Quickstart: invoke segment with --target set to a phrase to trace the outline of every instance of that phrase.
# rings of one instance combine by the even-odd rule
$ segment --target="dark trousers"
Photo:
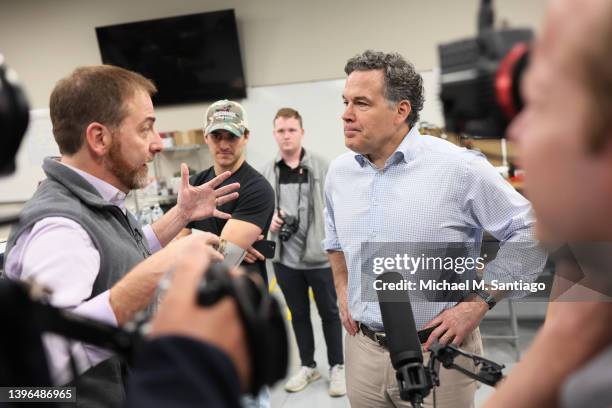
[[[292,316],[292,324],[296,338],[302,365],[311,366],[315,365],[314,356],[314,336],[310,316],[310,305],[308,293],[308,288],[312,287],[315,301],[321,319],[327,350],[328,362],[331,367],[337,364],[343,364],[342,335],[342,330],[331,268],[298,270],[291,268],[280,263],[274,263],[276,277]]]

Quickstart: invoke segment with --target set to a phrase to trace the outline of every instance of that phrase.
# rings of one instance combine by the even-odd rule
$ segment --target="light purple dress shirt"
[[[9,278],[16,280],[32,279],[52,290],[50,301],[52,305],[70,310],[75,313],[116,326],[117,321],[109,301],[109,289],[89,300],[100,265],[100,255],[91,238],[81,225],[70,219],[62,217],[48,217],[37,222],[30,229],[23,232],[5,261],[5,272]],[[62,337],[46,333],[43,339],[53,380],[55,384],[65,384],[71,380],[69,346],[74,357],[79,372],[83,372],[111,356],[109,351],[79,342],[68,342]],[[77,173],[92,185],[104,200],[119,207],[126,213],[125,202],[126,194],[104,181],[81,170],[62,163]],[[143,232],[152,252],[159,250],[161,245],[150,225],[143,226]]]

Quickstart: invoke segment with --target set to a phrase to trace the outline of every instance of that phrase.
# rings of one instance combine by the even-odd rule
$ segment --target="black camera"
[[[284,222],[280,229],[279,234],[279,238],[283,241],[288,241],[294,233],[298,232],[299,224],[299,220],[297,217],[289,215],[281,216],[281,218]]]
[[[288,339],[281,308],[276,298],[269,294],[263,279],[257,274],[250,275],[244,274],[232,278],[227,267],[220,263],[212,265],[199,285],[197,300],[199,305],[210,306],[216,303],[225,296],[233,297],[236,301],[248,342],[252,373],[251,378],[252,383],[249,391],[255,396],[265,384],[271,386],[276,382],[286,376],[289,358]]]
[[[474,137],[491,138],[502,138],[509,123],[524,106],[520,93],[520,82],[527,66],[529,53],[529,43],[533,37],[532,31],[528,29],[494,29],[494,18],[491,0],[482,0],[479,16],[478,37],[467,39],[439,45],[441,76],[441,90],[440,97],[442,102],[447,132],[464,133]]]

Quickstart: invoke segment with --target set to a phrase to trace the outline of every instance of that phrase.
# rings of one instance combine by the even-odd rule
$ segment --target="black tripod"
[[[454,369],[473,379],[490,386],[494,386],[503,378],[502,371],[505,366],[465,351],[451,344],[445,345],[435,342],[430,349],[430,358],[427,366],[417,362],[404,365],[396,371],[401,399],[410,402],[414,408],[420,408],[424,398],[434,389],[434,408],[435,404],[435,387],[440,385],[439,373],[440,365],[448,369]],[[471,359],[479,372],[475,373],[459,365],[455,364],[454,359],[459,356],[463,356]]]

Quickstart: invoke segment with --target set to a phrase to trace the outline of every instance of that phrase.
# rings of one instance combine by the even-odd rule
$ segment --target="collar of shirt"
[[[82,170],[67,164],[60,161],[60,163],[74,171],[82,177],[95,188],[103,199],[120,208],[125,213],[126,211],[125,200],[128,195],[107,182],[88,173]]]
[[[275,165],[280,165],[281,163],[286,165],[283,158],[282,157],[280,151],[278,151],[276,156],[275,159]],[[305,150],[302,146],[301,148],[300,157],[300,165],[305,155]]]
[[[384,169],[385,169],[392,165],[397,164],[403,161],[406,163],[413,159],[417,156],[417,149],[419,144],[420,136],[421,136],[416,126],[414,126],[404,137],[402,141],[395,151],[388,158],[385,163]],[[377,168],[369,159],[366,155],[355,153],[355,159],[362,168],[369,164],[373,168]]]

